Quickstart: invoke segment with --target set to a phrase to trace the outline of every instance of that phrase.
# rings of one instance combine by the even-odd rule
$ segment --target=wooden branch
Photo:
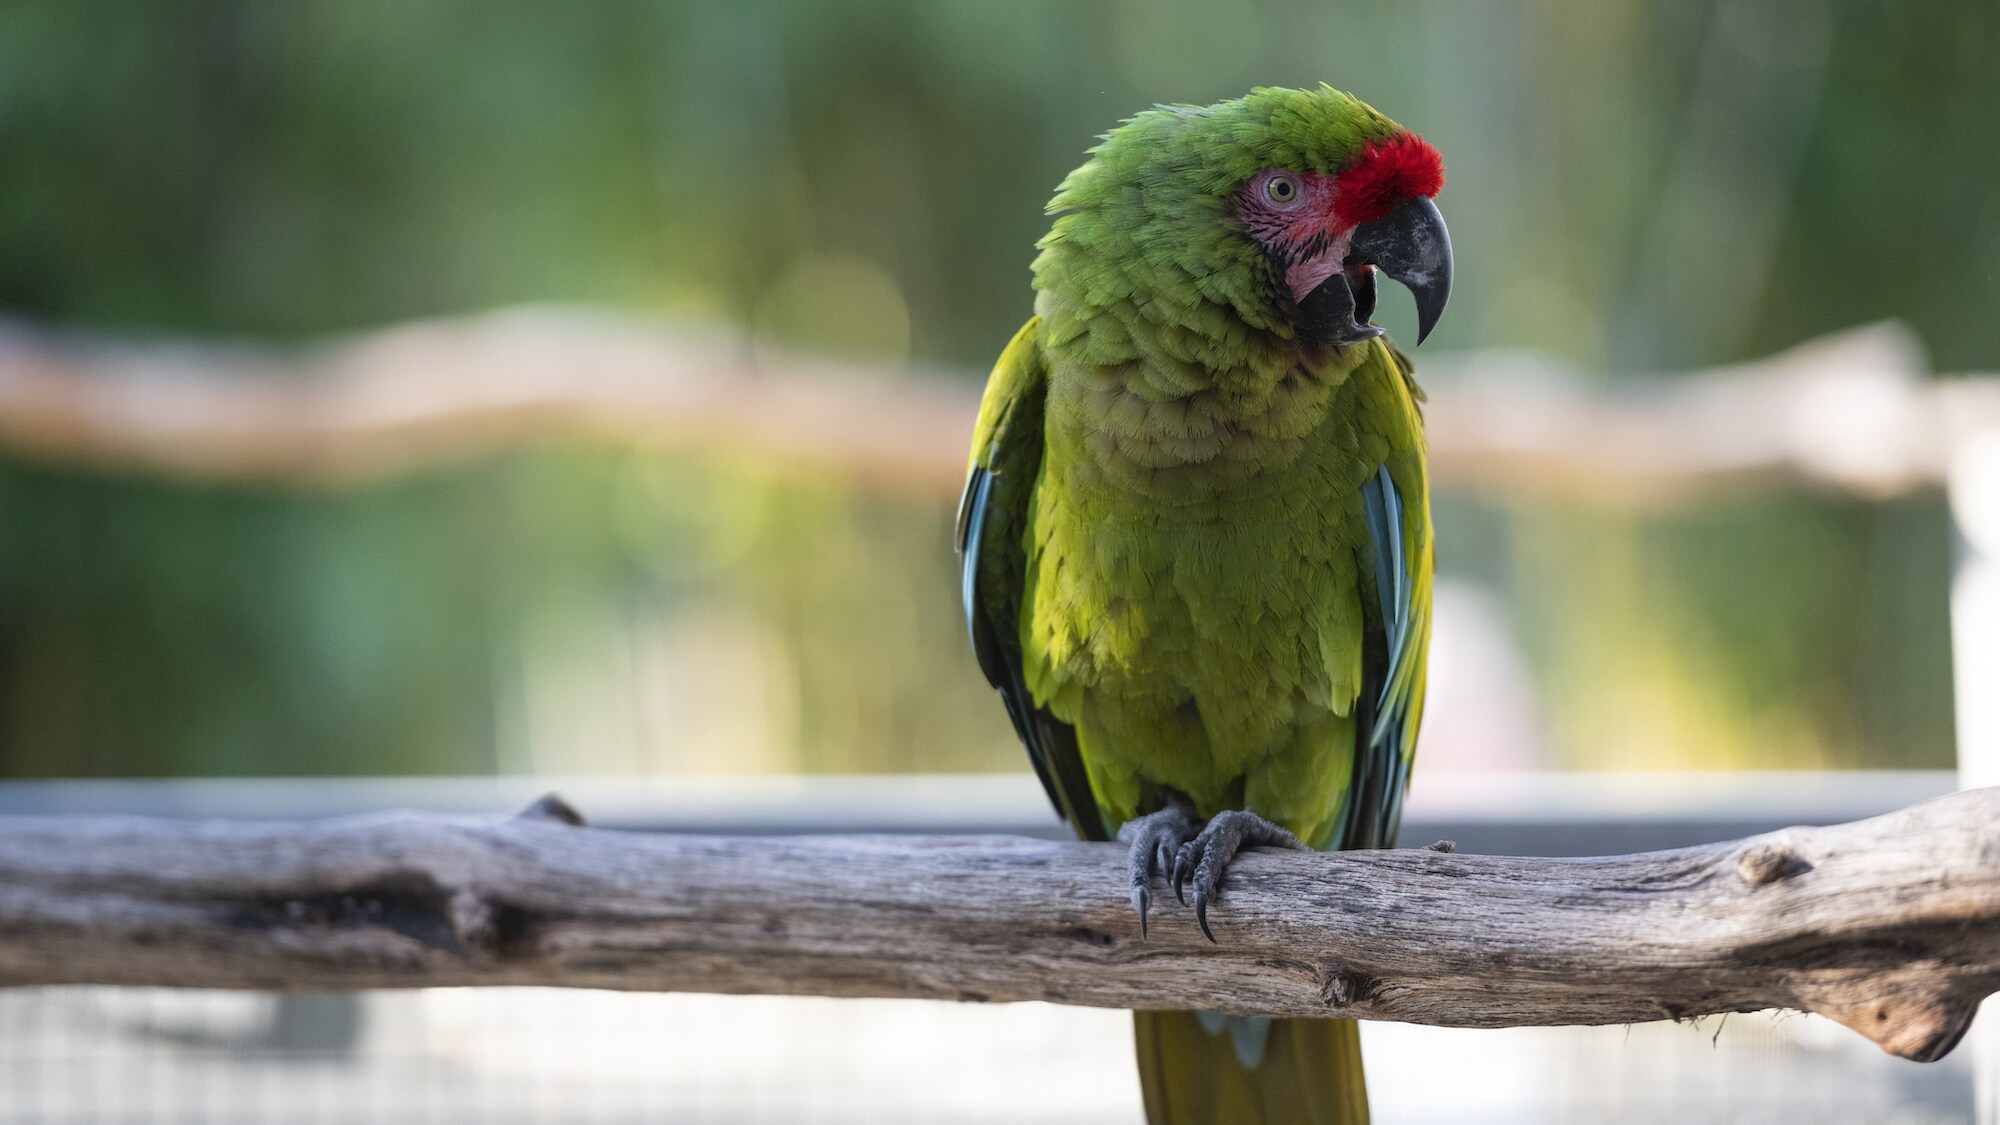
[[[220,481],[353,482],[546,440],[583,436],[681,450],[730,452],[832,472],[865,485],[945,498],[958,489],[981,382],[976,373],[875,372],[766,353],[737,340],[690,334],[600,312],[520,310],[410,325],[294,355],[207,344],[118,344],[20,329],[0,333],[0,449],[56,463]],[[1960,433],[2000,421],[2000,380],[1925,383],[1920,351],[1905,329],[1883,324],[1826,338],[1757,364],[1679,378],[1592,384],[1543,356],[1419,354],[1436,475],[1446,485],[1582,497],[1626,503],[1673,499],[1722,487],[1792,481],[1879,497],[1940,481]]]
[[[1326,855],[1259,851],[1241,857],[1212,916],[1219,944],[1202,941],[1188,911],[1162,892],[1149,941],[1141,942],[1125,891],[1120,847],[999,837],[684,837],[592,830],[558,800],[502,822],[407,815],[292,823],[0,817],[0,985],[86,983],[276,989],[507,985],[1067,1003],[1128,1008],[1205,1008],[1245,1014],[1339,1016],[1473,1027],[1619,1023],[1781,1007],[1820,1012],[1908,1059],[1941,1058],[1965,1032],[1980,999],[2000,986],[2000,789],[1965,792],[1869,820],[1667,852],[1596,859],[1520,859],[1411,850]]]
[[[1589,380],[1542,357],[1487,354],[1418,359],[1419,379],[1433,389],[1425,420],[1436,474],[1442,482],[1505,494],[1566,496],[1619,504],[1684,501],[1717,491],[1792,483],[1876,500],[1943,483],[1954,453],[1966,436],[2000,423],[2000,378],[1988,376],[1927,380],[1921,348],[1906,328],[1889,322],[1826,336],[1755,363],[1668,378]]]
[[[53,463],[217,481],[347,484],[550,440],[613,440],[679,450],[732,453],[835,472],[865,485],[945,497],[960,487],[979,387],[971,377],[897,378],[809,360],[754,353],[743,341],[685,332],[607,314],[526,309],[393,328],[294,356],[236,348],[179,343],[120,345],[22,330],[0,335],[0,448]]]

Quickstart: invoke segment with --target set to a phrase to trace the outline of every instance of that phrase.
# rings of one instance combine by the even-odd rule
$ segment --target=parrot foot
[[[1181,899],[1183,886],[1191,883],[1197,921],[1204,935],[1214,944],[1215,939],[1206,917],[1208,905],[1219,898],[1219,889],[1226,867],[1240,850],[1251,847],[1275,847],[1299,850],[1311,850],[1293,833],[1247,810],[1230,810],[1215,814],[1197,836],[1181,845],[1173,862],[1171,880],[1177,899]]]
[[[1132,902],[1139,920],[1142,941],[1146,939],[1153,875],[1168,877],[1174,855],[1196,834],[1199,825],[1191,806],[1177,798],[1170,798],[1167,807],[1129,821],[1118,830],[1118,839],[1129,844],[1128,867]]]

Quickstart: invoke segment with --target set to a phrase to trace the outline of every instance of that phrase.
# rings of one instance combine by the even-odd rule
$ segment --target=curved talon
[[[1230,861],[1245,847],[1278,847],[1304,850],[1307,846],[1289,831],[1245,810],[1229,810],[1212,817],[1198,832],[1191,809],[1177,797],[1164,808],[1128,822],[1119,829],[1118,838],[1128,844],[1127,868],[1131,902],[1138,917],[1141,940],[1149,937],[1149,915],[1152,902],[1151,882],[1155,874],[1165,878],[1180,903],[1188,905],[1187,888],[1193,886],[1193,905],[1199,929],[1210,943],[1219,943],[1208,918],[1208,906],[1220,900],[1220,888]]]
[[[1182,898],[1182,886],[1193,886],[1193,904],[1200,929],[1212,944],[1217,942],[1207,917],[1209,905],[1219,900],[1221,887],[1228,865],[1241,850],[1248,847],[1276,847],[1307,851],[1307,846],[1289,831],[1245,810],[1231,810],[1216,814],[1194,838],[1183,845],[1176,857],[1172,879],[1177,898]]]
[[[1127,869],[1131,901],[1138,917],[1141,940],[1147,939],[1149,928],[1149,911],[1152,899],[1151,882],[1155,875],[1168,876],[1166,859],[1172,849],[1177,849],[1195,832],[1196,824],[1186,804],[1176,801],[1164,808],[1126,823],[1119,829],[1119,839],[1128,843]]]

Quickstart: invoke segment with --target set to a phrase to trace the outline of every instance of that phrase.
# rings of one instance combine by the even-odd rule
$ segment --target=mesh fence
[[[1125,1014],[1039,1005],[981,1006],[914,1002],[649,995],[518,989],[287,996],[143,989],[68,988],[0,991],[0,1123],[499,1123],[1088,1122],[1094,1125],[1141,1122]],[[1972,1120],[1970,1073],[1958,1058],[1925,1067],[1889,1058],[1843,1029],[1810,1017],[1764,1015],[1621,1028],[1460,1031],[1370,1023],[1364,1033],[1378,1122],[1842,1122],[1929,1125]]]

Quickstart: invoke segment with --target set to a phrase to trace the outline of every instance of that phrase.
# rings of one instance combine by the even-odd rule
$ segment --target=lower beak
[[[1376,297],[1373,267],[1362,265],[1342,269],[1333,273],[1313,289],[1299,304],[1299,332],[1303,338],[1326,345],[1343,346],[1356,343],[1382,335],[1382,330],[1369,322],[1374,310]]]

